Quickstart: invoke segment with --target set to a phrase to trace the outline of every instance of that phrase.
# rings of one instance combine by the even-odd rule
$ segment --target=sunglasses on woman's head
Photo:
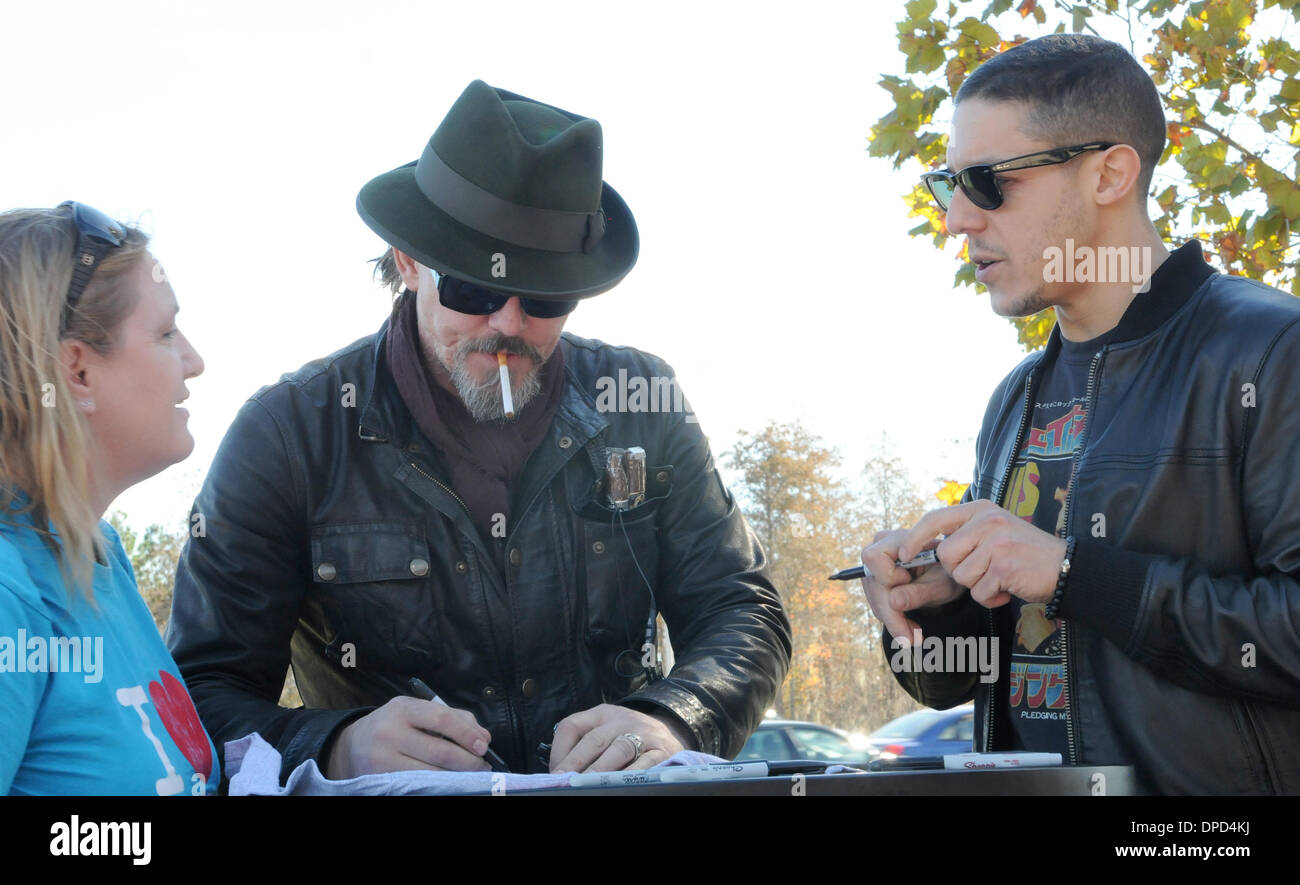
[[[83,293],[96,267],[110,248],[120,247],[124,241],[124,227],[100,211],[75,201],[64,201],[57,208],[71,207],[73,220],[78,230],[78,240],[74,254],[74,270],[66,300],[68,307],[74,306]]]
[[[944,170],[924,173],[921,178],[940,208],[946,212],[958,186],[975,206],[987,210],[998,209],[1004,200],[996,175],[1004,172],[1065,163],[1086,152],[1111,148],[1113,143],[1095,142],[1086,144],[1032,153],[993,164],[982,164],[969,166],[955,173]]]
[[[458,312],[471,315],[489,315],[501,309],[514,295],[497,292],[443,274],[438,277],[437,285],[440,301],[443,306]],[[557,318],[572,312],[578,304],[578,300],[551,301],[520,297],[521,308],[527,315],[538,318]]]

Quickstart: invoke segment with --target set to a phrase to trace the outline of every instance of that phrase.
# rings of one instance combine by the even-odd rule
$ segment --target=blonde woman
[[[121,491],[187,457],[193,447],[185,410],[186,380],[203,372],[203,361],[175,325],[176,296],[147,249],[147,236],[83,204],[66,203],[54,209],[0,212],[0,711],[0,793],[198,795],[216,792],[220,779],[216,751],[199,722],[192,701],[140,595],[122,542],[101,516]]]

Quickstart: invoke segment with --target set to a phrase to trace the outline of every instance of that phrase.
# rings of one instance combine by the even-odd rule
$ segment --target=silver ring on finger
[[[630,733],[625,733],[617,739],[629,741],[634,751],[634,755],[632,761],[635,762],[644,752],[644,744],[643,740],[639,735]]]

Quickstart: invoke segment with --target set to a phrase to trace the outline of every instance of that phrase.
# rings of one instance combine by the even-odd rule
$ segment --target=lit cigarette
[[[510,377],[507,362],[507,352],[498,350],[497,354],[505,418],[514,419],[514,408],[511,391]]]

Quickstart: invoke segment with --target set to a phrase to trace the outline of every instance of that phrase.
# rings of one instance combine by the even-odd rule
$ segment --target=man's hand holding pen
[[[483,756],[491,739],[490,733],[478,723],[472,713],[416,698],[399,696],[344,728],[336,738],[328,759],[325,776],[335,781],[366,774],[406,770],[485,771],[491,768]]]
[[[1046,602],[1052,597],[1066,551],[1066,541],[1041,530],[985,499],[931,511],[910,529],[878,533],[861,555],[869,576],[862,580],[869,604],[890,634],[905,641],[919,641],[922,634],[917,624],[903,614],[911,610],[942,605],[959,597],[969,587],[972,598],[989,609],[1008,603],[1013,595],[1027,602]],[[894,565],[926,549],[935,548],[940,563],[910,571]]]
[[[941,605],[959,597],[966,590],[950,577],[942,564],[938,563],[908,570],[895,564],[904,560],[899,551],[909,536],[907,529],[877,532],[871,544],[862,550],[862,563],[868,574],[863,578],[864,591],[873,612],[890,634],[904,642],[921,640],[921,630],[915,622],[905,616],[905,612],[924,607]]]

